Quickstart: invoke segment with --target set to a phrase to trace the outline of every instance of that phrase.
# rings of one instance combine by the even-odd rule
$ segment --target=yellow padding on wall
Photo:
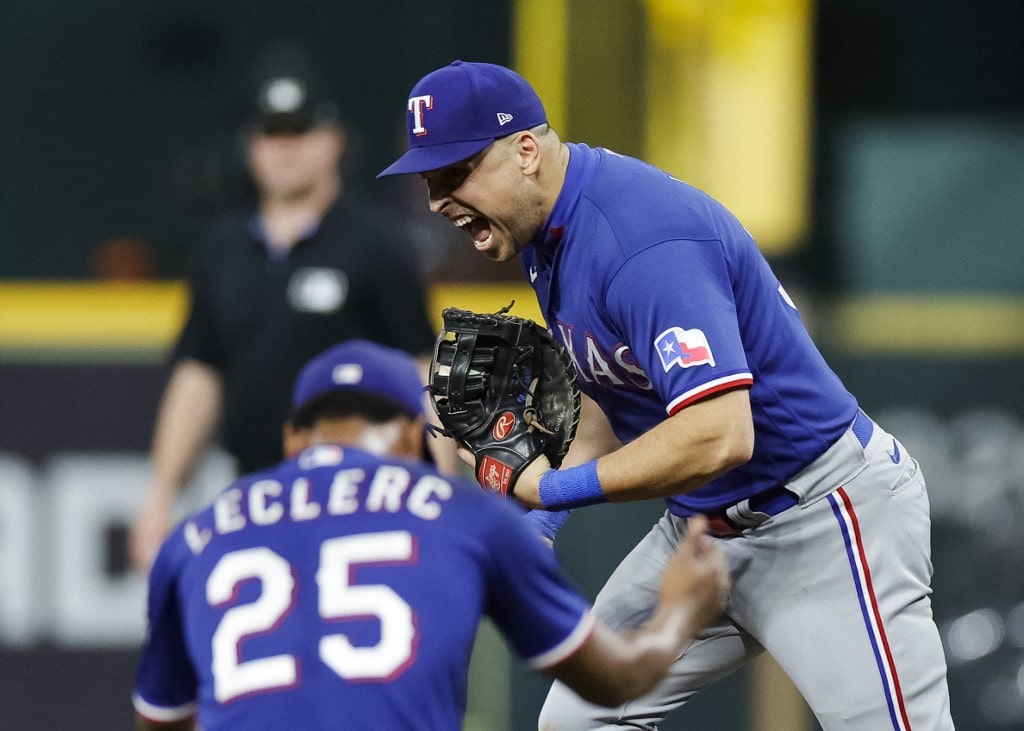
[[[54,353],[67,357],[85,356],[111,359],[162,356],[176,339],[188,310],[188,290],[184,280],[133,284],[109,284],[69,282],[0,282],[0,355],[8,357]],[[899,295],[850,297],[816,316],[822,336],[848,354],[951,357],[1002,356],[1024,353],[1024,299],[1014,297]],[[511,314],[545,323],[532,289],[525,282],[481,283],[433,283],[428,292],[428,305],[436,332],[442,328],[441,312],[445,307],[454,306],[479,312],[496,312],[514,300]]]
[[[850,298],[837,308],[836,315],[829,326],[844,351],[859,355],[908,355],[943,357],[1007,356],[1024,353],[1024,300],[1015,297],[981,296],[944,297],[933,295],[879,295]]]
[[[531,319],[544,325],[544,320],[532,288],[525,283],[483,284],[435,284],[429,295],[431,312],[434,316],[436,329],[440,330],[442,324],[441,313],[445,307],[453,306],[478,312],[496,312],[514,300],[515,304],[508,314]]]
[[[0,345],[4,348],[35,348],[50,349],[56,347],[80,349],[125,348],[138,349],[163,348],[170,346],[179,330],[187,309],[187,285],[180,280],[154,283],[137,283],[21,282],[0,284]]]
[[[52,282],[13,282],[0,284],[0,351],[7,353],[22,351],[164,351],[173,345],[188,312],[188,287],[185,281],[141,283]],[[516,300],[511,313],[543,322],[533,291],[524,283],[477,284],[454,283],[433,285],[428,293],[428,304],[436,331],[441,329],[441,312],[444,307],[454,306],[481,312],[493,312]]]

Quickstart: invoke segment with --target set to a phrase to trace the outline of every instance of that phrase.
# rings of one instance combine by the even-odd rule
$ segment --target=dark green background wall
[[[347,172],[349,186],[372,197],[387,198],[391,189],[372,178],[398,151],[402,140],[404,101],[408,90],[424,72],[458,58],[509,63],[509,3],[503,2],[380,0],[365,2],[260,1],[40,0],[3,5],[0,39],[0,278],[72,278],[88,276],[93,250],[108,238],[129,236],[147,239],[158,254],[158,276],[180,277],[194,237],[207,214],[233,192],[239,168],[236,133],[248,108],[250,75],[258,54],[269,44],[284,38],[296,39],[315,54],[339,102],[354,139]]]

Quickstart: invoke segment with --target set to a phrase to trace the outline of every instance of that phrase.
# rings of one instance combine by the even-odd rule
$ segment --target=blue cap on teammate
[[[493,64],[455,61],[421,78],[412,90],[407,105],[407,128],[409,149],[401,158],[377,175],[378,178],[391,175],[418,173],[439,169],[471,157],[484,149],[497,139],[547,122],[547,115],[537,94],[523,77],[507,68]]]
[[[314,399],[335,391],[362,391],[387,399],[413,417],[424,417],[423,388],[415,360],[403,351],[364,340],[354,339],[332,347],[307,362],[297,377],[292,398],[292,409],[297,410]]]

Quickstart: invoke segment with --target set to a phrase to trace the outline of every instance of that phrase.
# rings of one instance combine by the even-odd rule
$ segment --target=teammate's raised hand
[[[599,705],[612,706],[646,693],[657,684],[691,641],[720,611],[730,584],[723,552],[706,534],[707,519],[699,516],[690,520],[686,536],[668,563],[663,576],[659,603],[653,616],[641,626],[620,635],[599,622],[588,640],[578,652],[549,671],[583,698]]]
[[[688,520],[686,536],[666,567],[661,586],[661,599],[664,605],[688,605],[692,624],[696,626],[703,626],[713,618],[721,609],[730,585],[727,566],[722,549],[706,534],[708,523],[704,516],[696,516]]]

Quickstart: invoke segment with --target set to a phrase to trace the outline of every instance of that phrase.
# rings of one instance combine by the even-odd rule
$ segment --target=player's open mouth
[[[492,242],[492,234],[490,225],[486,218],[469,215],[464,215],[452,220],[455,225],[470,235],[477,249],[483,251],[489,248]]]

